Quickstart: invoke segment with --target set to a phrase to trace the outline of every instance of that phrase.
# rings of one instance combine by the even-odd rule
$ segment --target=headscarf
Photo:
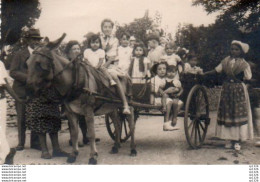
[[[245,54],[249,51],[249,45],[240,41],[236,40],[233,40],[231,44],[231,45],[235,44],[240,46],[242,50]]]

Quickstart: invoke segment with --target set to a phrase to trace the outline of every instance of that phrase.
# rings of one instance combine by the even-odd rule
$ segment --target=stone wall
[[[219,100],[220,99],[221,87],[214,87],[216,88],[211,88],[207,89],[207,93],[209,100],[209,110],[212,111],[216,111],[218,108],[217,109]]]
[[[15,124],[16,126],[16,117],[17,115],[15,107],[15,100],[7,93],[6,92],[7,100],[7,124]]]

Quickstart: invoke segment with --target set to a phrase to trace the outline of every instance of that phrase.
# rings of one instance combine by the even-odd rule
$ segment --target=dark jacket
[[[16,93],[19,97],[26,97],[26,89],[27,71],[27,67],[26,62],[28,59],[30,55],[28,48],[24,48],[15,54],[12,61],[10,69],[10,76],[14,79],[13,88]]]

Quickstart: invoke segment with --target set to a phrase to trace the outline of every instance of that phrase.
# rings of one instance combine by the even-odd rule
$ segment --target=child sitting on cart
[[[164,130],[171,130],[180,129],[176,127],[177,122],[177,118],[179,110],[183,103],[182,102],[179,98],[183,91],[181,84],[177,76],[177,66],[173,65],[168,65],[166,70],[166,74],[165,83],[160,85],[159,92],[161,94],[162,98],[161,100],[162,104],[162,110],[165,114],[165,117]],[[171,102],[167,102],[168,97],[169,98],[173,101]]]
[[[149,77],[150,73],[148,69],[149,63],[150,65],[150,61],[146,56],[146,49],[145,45],[141,42],[139,42],[134,45],[134,46],[132,54],[133,54],[132,59],[131,57],[131,62],[129,66],[128,73],[132,79],[132,83],[144,83],[146,82],[144,78]]]
[[[165,53],[166,53],[165,55],[161,57],[161,61],[163,61],[167,62],[168,65],[173,65],[177,67],[177,72],[176,76],[179,80],[179,73],[182,73],[183,69],[183,63],[181,59],[178,55],[175,54],[174,42],[167,42],[165,46]]]
[[[166,111],[165,113],[163,129],[165,131],[170,131],[180,129],[175,126],[177,122],[177,117],[178,111],[182,104],[183,103],[176,98],[173,99],[168,96],[176,92],[176,97],[178,97],[177,93],[181,91],[181,84],[177,79],[173,80],[176,74],[177,67],[173,66],[169,67],[167,63],[166,62],[162,62],[157,64],[154,68],[155,71],[156,69],[156,76],[151,79],[151,92],[152,92],[150,100],[151,104],[158,105],[163,105],[164,110]],[[169,69],[169,73],[166,78],[166,72],[167,68]],[[172,86],[174,85],[179,88],[173,88]],[[166,80],[166,79],[170,82],[168,84]],[[175,83],[171,84],[171,81]]]
[[[184,64],[184,73],[196,74],[200,74],[203,73],[202,67],[201,69],[198,65],[197,67],[198,63],[198,59],[196,55],[193,55],[191,54],[187,56],[188,62]]]

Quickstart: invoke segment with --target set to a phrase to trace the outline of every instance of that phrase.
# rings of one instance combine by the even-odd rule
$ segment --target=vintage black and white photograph
[[[260,2],[256,0],[72,0],[1,0],[1,20],[0,103],[0,164],[27,165],[208,165],[251,165],[260,163],[260,38]]]

